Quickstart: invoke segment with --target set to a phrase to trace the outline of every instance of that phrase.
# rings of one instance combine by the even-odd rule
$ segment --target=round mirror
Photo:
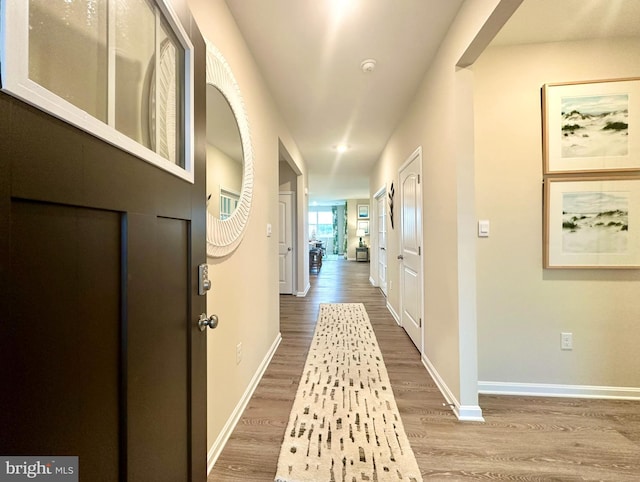
[[[253,183],[253,151],[248,120],[238,85],[227,62],[218,50],[210,42],[206,41],[207,47],[206,72],[207,92],[207,255],[214,257],[221,257],[230,254],[240,243],[247,224],[251,206]]]
[[[208,84],[206,90],[206,100],[207,110],[206,115],[207,151],[207,189],[207,209],[210,214],[221,220],[230,218],[239,203],[242,184],[243,162],[243,155],[241,139],[235,116],[225,96],[213,85]]]

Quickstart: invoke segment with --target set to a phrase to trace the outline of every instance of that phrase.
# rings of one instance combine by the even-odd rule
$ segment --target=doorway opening
[[[299,222],[299,215],[303,209],[298,200],[302,189],[302,174],[283,144],[279,141],[279,190],[278,223],[274,231],[278,239],[279,294],[292,295],[307,291],[302,286],[307,283],[305,277],[299,275],[299,266],[305,266],[301,259],[301,249],[299,241],[299,226],[303,223]]]

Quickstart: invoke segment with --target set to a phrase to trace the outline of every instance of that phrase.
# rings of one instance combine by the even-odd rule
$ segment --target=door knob
[[[403,260],[404,258],[404,256],[402,255],[398,255],[397,258],[399,260]]]
[[[289,251],[292,251],[292,248],[290,247],[288,247],[287,250],[287,251],[291,252]]]
[[[215,329],[218,324],[218,317],[214,314],[209,317],[204,313],[202,313],[198,321],[198,324],[200,331],[205,331],[207,327],[211,329]]]

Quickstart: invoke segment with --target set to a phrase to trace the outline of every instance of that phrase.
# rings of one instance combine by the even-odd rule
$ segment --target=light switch
[[[489,237],[490,231],[490,224],[489,220],[479,220],[478,223],[478,236],[481,237]]]
[[[272,233],[272,226],[269,222],[267,225],[266,231],[267,237],[271,237]]]

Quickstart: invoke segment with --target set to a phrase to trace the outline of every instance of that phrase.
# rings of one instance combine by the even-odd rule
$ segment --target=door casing
[[[377,243],[376,247],[377,255],[377,268],[376,277],[378,286],[385,296],[387,296],[387,247],[386,204],[386,189],[383,188],[375,194],[374,198],[376,202],[376,219]]]

